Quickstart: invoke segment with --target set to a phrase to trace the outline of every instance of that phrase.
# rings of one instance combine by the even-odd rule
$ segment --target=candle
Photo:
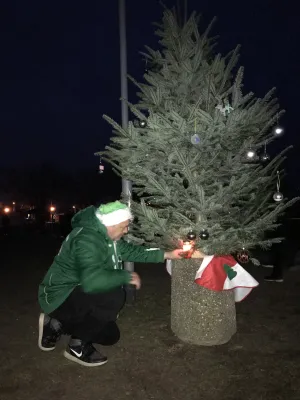
[[[183,251],[186,252],[190,251],[192,247],[191,243],[189,242],[184,242],[183,247]]]

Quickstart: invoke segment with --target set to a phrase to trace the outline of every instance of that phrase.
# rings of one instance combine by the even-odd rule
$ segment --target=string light
[[[284,129],[279,125],[279,118],[277,113],[277,125],[274,130],[274,131],[275,136],[280,136],[284,133]]]
[[[246,155],[247,159],[252,160],[256,157],[256,153],[253,149],[249,149]]]

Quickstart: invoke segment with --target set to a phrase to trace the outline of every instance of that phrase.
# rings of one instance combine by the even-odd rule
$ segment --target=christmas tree
[[[277,187],[286,150],[270,161],[265,148],[281,132],[273,130],[282,114],[271,90],[264,98],[256,98],[252,93],[242,94],[243,68],[237,68],[239,47],[224,57],[214,51],[216,40],[209,37],[212,24],[201,34],[199,28],[199,18],[195,13],[181,26],[174,11],[165,10],[162,22],[155,33],[160,37],[158,50],[147,48],[145,55],[149,68],[144,76],[145,81],[141,84],[131,78],[138,88],[138,104],[128,104],[134,117],[126,130],[106,115],[105,119],[114,127],[114,135],[109,146],[101,154],[104,160],[108,161],[122,177],[133,182],[133,195],[131,203],[136,219],[132,232],[133,236],[147,243],[161,247],[176,247],[177,241],[196,234],[197,246],[207,254],[229,254],[245,249],[249,250],[258,246],[265,248],[281,239],[265,239],[265,232],[277,228],[277,217],[295,200],[286,203]]]

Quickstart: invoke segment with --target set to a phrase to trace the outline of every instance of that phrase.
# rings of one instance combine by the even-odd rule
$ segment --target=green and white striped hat
[[[119,201],[108,203],[99,207],[96,212],[97,217],[103,225],[108,226],[106,227],[117,225],[125,221],[134,219],[129,207]]]

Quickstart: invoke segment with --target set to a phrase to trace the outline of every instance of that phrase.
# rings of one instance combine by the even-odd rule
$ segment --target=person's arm
[[[125,240],[121,239],[117,243],[118,250],[121,256],[124,261],[132,262],[145,263],[160,263],[164,262],[165,258],[165,252],[162,250],[157,248],[153,249],[147,247],[126,242]]]
[[[102,245],[92,239],[89,235],[81,234],[80,237],[76,238],[75,247],[75,251],[76,263],[80,278],[80,281],[83,291],[89,293],[105,292],[131,282],[131,276],[130,272],[123,270],[107,268],[105,264],[105,256],[106,252],[105,245]]]
[[[140,245],[136,245],[127,242],[122,239],[118,241],[118,249],[121,254],[123,260],[131,262],[152,263],[161,263],[168,259],[174,260],[181,259],[185,257],[186,253],[183,252],[183,249],[177,249],[167,252],[158,248],[150,249]],[[190,258],[203,259],[205,255],[201,250],[194,250]]]

